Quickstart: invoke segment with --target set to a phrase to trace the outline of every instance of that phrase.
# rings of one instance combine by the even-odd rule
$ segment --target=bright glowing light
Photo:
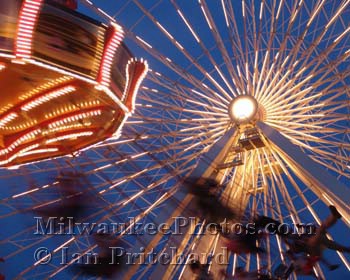
[[[18,116],[18,114],[14,112],[12,112],[0,119],[0,127],[2,127],[6,125],[6,124],[10,122]]]
[[[35,27],[39,13],[41,5],[43,1],[41,0],[25,0],[22,5],[19,18],[18,29],[16,41],[16,47],[15,54],[16,52],[16,57],[21,58],[30,58],[32,49],[32,40]]]
[[[241,124],[249,122],[253,119],[256,114],[258,107],[258,105],[255,99],[251,96],[246,95],[242,95],[237,97],[232,100],[229,106],[229,114],[232,120],[238,124]]]
[[[93,134],[93,131],[87,131],[85,132],[75,133],[63,135],[58,137],[47,140],[46,139],[46,144],[50,144],[58,141],[69,140],[74,140],[79,137],[83,137],[90,136]]]
[[[71,86],[67,86],[51,92],[50,92],[39,97],[38,97],[22,106],[21,109],[24,111],[28,111],[40,105],[50,101],[61,96],[72,92],[76,90],[75,87]]]

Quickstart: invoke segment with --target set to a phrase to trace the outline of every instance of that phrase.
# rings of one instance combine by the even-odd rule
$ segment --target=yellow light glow
[[[232,101],[229,108],[229,113],[232,120],[239,124],[247,123],[253,119],[257,111],[257,103],[255,99],[251,96],[246,95],[242,95],[238,97],[232,100]]]

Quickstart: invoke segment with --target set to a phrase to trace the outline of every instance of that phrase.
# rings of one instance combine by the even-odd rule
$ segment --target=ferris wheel
[[[126,226],[118,233],[134,253],[168,254],[174,260],[181,255],[183,262],[168,263],[136,262],[114,276],[119,279],[192,279],[193,273],[186,264],[189,254],[204,254],[211,273],[218,276],[223,271],[233,277],[237,266],[249,271],[262,270],[272,275],[277,266],[290,262],[284,254],[288,247],[278,235],[270,235],[258,245],[266,250],[266,254],[236,254],[228,252],[226,262],[218,264],[212,260],[221,253],[224,243],[222,235],[205,233],[205,221],[195,218],[192,196],[184,191],[186,177],[211,177],[224,186],[220,194],[220,202],[247,216],[263,215],[288,224],[309,223],[320,225],[327,215],[329,205],[335,205],[342,217],[327,236],[347,245],[350,225],[350,35],[350,1],[264,0],[179,1],[171,0],[94,1],[81,0],[77,9],[43,1],[27,0],[20,3],[47,5],[47,13],[67,13],[74,24],[100,35],[95,37],[77,32],[80,44],[66,46],[81,51],[81,61],[63,48],[68,41],[56,39],[50,46],[64,52],[64,58],[40,51],[45,41],[32,46],[38,62],[28,56],[25,39],[19,56],[1,55],[0,68],[20,77],[33,63],[38,77],[43,75],[43,64],[51,65],[44,71],[58,71],[63,77],[51,74],[40,85],[39,78],[25,79],[34,89],[50,82],[64,85],[63,92],[56,91],[37,101],[42,107],[45,102],[53,102],[53,94],[66,95],[59,103],[61,107],[52,113],[52,132],[46,132],[45,145],[56,144],[43,154],[42,140],[28,144],[13,161],[3,150],[0,173],[1,187],[0,220],[5,229],[1,233],[0,273],[8,279],[88,279],[74,268],[79,260],[99,249],[92,235],[69,231],[69,222],[57,219],[62,224],[51,233],[37,232],[48,225],[38,218],[41,209],[71,195],[60,190],[60,183],[65,174],[81,174],[75,184],[81,199],[89,201],[79,222],[109,228],[118,223]],[[36,121],[6,113],[15,101],[7,95],[8,107],[0,108],[0,147],[4,147],[3,135],[23,128],[14,126],[16,119],[23,118],[26,126],[44,130]],[[312,268],[318,279],[327,279],[337,275],[345,278],[350,272],[350,255],[335,251],[327,253],[326,258],[342,264],[338,271],[330,272],[319,263]],[[139,224],[167,225],[171,228],[189,219],[178,234],[165,234],[162,230],[149,234],[129,233],[129,229]],[[114,73],[111,64],[103,63],[103,37],[111,40],[105,50],[114,43],[120,69]],[[82,110],[68,120],[59,124],[58,116],[65,113],[63,105],[76,107]],[[75,91],[87,98],[89,104],[76,105]],[[56,132],[63,125],[67,125],[71,139]],[[19,106],[29,110],[37,104],[24,100]],[[98,53],[101,65],[107,65],[107,70],[97,68]],[[43,19],[42,32],[49,28]],[[288,279],[300,279],[293,272]],[[148,61],[135,60],[134,55]],[[133,66],[124,76],[125,68]],[[80,80],[73,85],[71,78]]]

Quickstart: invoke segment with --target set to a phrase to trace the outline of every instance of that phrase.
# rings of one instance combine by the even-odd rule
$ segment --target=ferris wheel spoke
[[[222,116],[227,117],[227,110],[222,109],[211,105],[208,105],[202,102],[188,98],[181,98],[179,95],[179,99],[178,102],[181,101],[185,103],[190,102],[190,103],[198,105],[202,109],[206,108],[206,112],[202,113],[213,114],[217,113],[217,114]],[[181,111],[181,109],[185,112],[187,111],[185,110],[184,105],[176,106],[170,106],[165,102],[157,101],[150,97],[141,97],[140,99],[148,102],[152,104],[145,104],[139,103],[138,106],[152,107],[156,107],[157,106],[160,108],[165,108],[162,110],[166,110],[168,109],[169,111],[176,110]],[[202,112],[197,113],[200,115],[201,113]],[[212,110],[211,112],[208,110]]]
[[[135,0],[134,2],[154,24],[154,25],[158,27],[161,31],[173,44],[192,64],[193,65],[213,84],[219,91],[220,92],[229,99],[231,98],[224,88],[223,89],[212,76],[189,54],[181,44],[177,41],[176,40],[165,27],[161,25],[151,13],[146,9],[143,6],[139,1]],[[214,65],[217,71],[219,69],[216,64]],[[211,61],[215,63],[215,62],[214,60]],[[226,81],[227,82],[225,78],[224,81]],[[223,75],[220,76],[223,77]],[[220,71],[218,72],[221,73]]]
[[[225,64],[228,68],[230,73],[231,78],[236,86],[235,77],[233,66],[229,59],[229,56],[226,49],[213,20],[205,2],[200,2],[201,8],[210,27],[214,28],[217,32],[212,32],[216,40],[218,46],[225,62]],[[184,17],[175,1],[172,1],[172,3],[179,14],[189,28],[191,32],[195,37],[197,41],[201,47],[203,51],[209,58],[215,69],[219,74],[222,79],[233,95],[235,95],[235,92],[232,87],[227,81],[227,80],[219,69],[218,65],[216,65],[215,61],[206,48],[201,40],[195,34],[193,30],[190,26],[188,22]],[[208,19],[207,14],[209,17]]]
[[[268,89],[275,84],[276,77],[277,77],[281,74],[285,64],[288,60],[290,55],[286,56],[283,54],[286,50],[286,45],[288,38],[288,36],[283,36],[282,40],[280,43],[280,47],[278,51],[275,55],[269,71],[268,72],[266,78],[265,76],[265,81],[262,88],[264,89],[262,95],[266,95],[264,94],[269,91],[266,90],[267,81],[269,80],[273,70],[275,69],[275,77],[267,88]],[[279,17],[280,11],[284,1],[281,1],[279,6],[278,9],[276,16],[277,17],[275,22],[274,29],[275,32],[270,37],[271,43],[274,38],[277,39],[277,37],[275,37],[276,32],[278,32],[277,24],[277,20]],[[286,28],[287,30],[285,34],[289,34],[293,23],[291,20]],[[290,13],[295,15],[296,16],[298,12],[299,11],[294,9],[296,9],[296,3],[298,2],[294,2],[293,12]],[[284,29],[284,22],[282,22],[281,28]],[[283,62],[281,61],[282,57],[285,57],[285,58]],[[287,7],[287,3],[283,6]]]
[[[345,171],[346,167],[343,161],[339,161],[338,166],[339,164],[339,167],[335,167],[329,164],[331,163],[329,162],[334,162],[334,151],[333,153],[333,157],[329,156],[320,156],[317,153],[317,149],[315,152],[315,148],[308,145],[306,145],[295,138],[291,138],[287,135],[286,134],[283,136],[290,139],[298,145],[306,148],[310,151],[312,159],[326,167],[328,169],[330,169],[345,177],[349,177],[349,173]],[[348,158],[346,154],[344,159]],[[333,165],[337,166],[337,164],[333,163]],[[327,160],[326,162],[323,160]],[[300,139],[303,140],[303,138]],[[328,161],[327,158],[328,157]]]
[[[279,198],[277,194],[276,185],[275,183],[277,179],[277,176],[273,167],[273,163],[271,162],[270,157],[268,154],[268,151],[264,148],[263,152],[266,160],[268,170],[269,169],[270,174],[269,179],[272,187],[271,188],[272,202],[275,207],[276,207],[275,212],[281,222],[283,221],[283,215],[280,207]]]
[[[239,39],[240,37],[238,30],[239,30],[237,22],[240,15],[235,16],[235,10],[232,5],[231,1],[225,1],[226,4],[222,4],[223,7],[227,7],[225,9],[227,18],[227,22],[226,24],[228,28],[228,34],[232,51],[235,57],[239,57],[243,58],[244,56],[243,42]],[[240,69],[244,69],[244,61],[240,59],[236,61],[237,65],[236,64],[236,69],[233,69],[236,79],[232,81],[236,82],[235,86],[240,89],[240,94],[246,94],[247,90],[245,84],[246,83],[245,78]]]
[[[268,40],[265,44],[267,45],[263,62],[259,75],[259,78],[256,86],[255,93],[256,99],[258,100],[262,99],[262,90],[266,85],[265,81],[263,87],[261,87],[261,83],[263,79],[266,81],[270,75],[272,68],[271,66],[270,71],[266,68],[268,63],[270,62],[270,55],[272,55],[274,51],[272,48],[273,44],[276,34],[277,24],[276,13],[276,1],[274,0],[272,5],[270,7],[268,4],[262,5],[266,2],[261,1],[260,13],[259,18],[261,23],[263,16],[266,21],[266,29],[270,28],[274,32],[270,32],[269,37],[268,35]],[[263,41],[262,31],[260,27],[259,36]],[[265,13],[262,14],[262,11],[267,11],[271,14],[265,16]],[[267,25],[268,20],[270,20],[270,26]],[[279,5],[281,6],[283,1],[280,1]]]
[[[337,65],[337,63],[340,63],[348,56],[347,53],[344,53],[343,56],[338,57],[333,63],[333,65],[330,69],[328,66],[324,66],[323,68],[319,68],[313,75],[318,75],[318,73],[323,73],[323,77],[325,77],[327,73],[330,73]],[[314,66],[313,70],[315,70],[323,60],[323,56],[319,56],[315,58],[318,59],[316,60],[312,60],[309,64],[310,65],[315,64],[313,63],[318,61],[317,60],[320,61]],[[305,71],[308,67],[307,65],[305,66],[307,59],[306,59],[304,63],[305,64],[301,66],[301,71]],[[336,44],[332,44],[326,51],[329,52],[334,48]],[[264,102],[268,102],[272,98],[273,94],[269,94],[270,97]],[[299,72],[295,75],[294,79],[299,76],[301,72]],[[322,81],[323,80],[322,76],[321,79],[318,80]],[[328,71],[326,71],[324,73],[324,69]],[[285,92],[284,97],[286,94]],[[309,76],[310,78],[312,77],[310,76]],[[281,97],[278,98],[281,99]]]
[[[166,94],[167,98],[171,93],[173,95],[176,100],[180,93],[183,98],[196,97],[197,100],[204,100],[208,102],[213,105],[220,106],[224,108],[225,108],[224,104],[218,100],[217,96],[215,96],[211,97],[200,92],[194,89],[192,89],[183,85],[176,81],[171,80],[171,79],[160,74],[155,74],[154,76],[147,78],[151,81],[155,83],[168,91]],[[151,89],[152,96],[158,97],[160,95],[153,94],[152,91],[158,94],[158,90],[155,92],[155,91]],[[143,89],[148,89],[147,87],[143,86]],[[191,95],[195,94],[195,96]],[[215,97],[216,99],[212,98]]]
[[[213,18],[209,8],[205,0],[200,0],[199,3],[201,7],[201,9],[207,21],[210,30],[215,40],[216,44],[218,47],[222,57],[229,72],[230,77],[233,81],[236,85],[235,81],[237,78],[235,75],[234,69],[231,60],[229,59],[230,55],[228,53],[223,40]],[[213,64],[216,71],[217,71],[224,82],[229,89],[234,98],[234,96],[237,96],[237,93],[229,83],[222,73],[217,65]],[[224,11],[226,11],[225,8]]]
[[[120,178],[118,182],[112,182],[112,185],[109,186],[108,190],[104,189],[105,190],[100,191],[100,193],[105,193],[105,192],[115,188],[126,181],[131,178],[135,178],[143,173],[144,173],[153,169],[163,168],[172,163],[171,159],[170,161],[168,158],[167,162],[160,162],[155,164],[151,169],[149,166],[147,170],[140,171],[139,173],[133,174],[128,177],[122,178]],[[197,157],[197,154],[195,154],[188,156],[190,158],[187,160],[182,164],[186,165],[188,161],[189,162],[190,162]],[[157,184],[152,184],[152,187],[155,187],[156,185]],[[175,162],[177,161],[176,157],[173,161]],[[198,154],[201,154],[202,151],[199,151]]]
[[[217,97],[226,103],[228,103],[227,99],[228,95],[224,97],[219,94],[210,88],[204,83],[202,82],[192,75],[191,75],[184,69],[183,69],[177,65],[170,59],[164,56],[153,48],[152,46],[145,46],[142,43],[141,47],[145,48],[153,57],[157,59],[162,63],[168,68],[172,70],[176,73],[186,81],[193,85],[196,88],[202,91],[208,92],[209,93],[216,97]],[[132,39],[136,42],[139,41],[138,37],[130,32],[125,33]],[[211,80],[214,84],[218,84],[217,83],[212,77]],[[206,73],[205,76],[207,76]]]
[[[344,176],[345,177],[350,178],[350,176],[349,172],[346,172],[346,166],[344,163],[340,162],[339,165],[340,165],[338,168],[337,163],[332,163],[332,166],[329,161],[327,162],[325,162],[325,158],[323,157],[320,159],[319,157],[311,156],[312,159],[316,162],[320,164],[325,167],[326,167],[326,169],[334,171],[340,175]]]

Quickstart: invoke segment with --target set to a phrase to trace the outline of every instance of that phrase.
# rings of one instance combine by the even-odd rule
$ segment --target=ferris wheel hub
[[[258,114],[258,103],[254,97],[249,95],[241,95],[237,97],[236,97],[230,102],[229,109],[229,114],[232,121],[239,125],[244,124],[246,124],[254,120]]]

